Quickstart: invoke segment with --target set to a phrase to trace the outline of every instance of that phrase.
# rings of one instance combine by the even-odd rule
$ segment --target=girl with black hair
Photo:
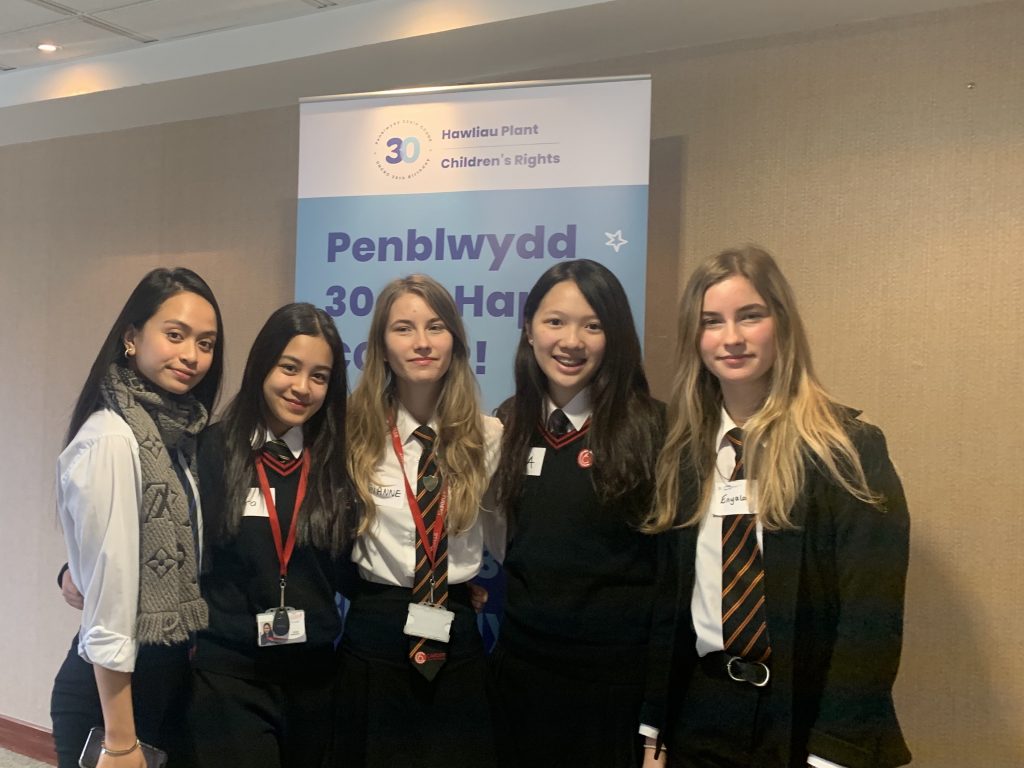
[[[498,409],[505,425],[500,465],[496,477],[499,503],[509,516],[509,542],[504,564],[508,579],[506,609],[493,665],[501,721],[506,727],[501,753],[509,766],[585,765],[589,768],[638,766],[641,753],[639,729],[656,568],[655,539],[638,531],[651,502],[655,461],[662,440],[663,408],[650,396],[631,310],[621,284],[607,268],[588,259],[560,263],[544,273],[530,292],[524,306],[524,324],[515,360],[515,395]]]
[[[325,759],[332,729],[332,686],[335,674],[334,643],[342,629],[335,599],[344,548],[351,532],[352,497],[345,464],[347,387],[342,342],[332,319],[323,311],[305,303],[285,305],[272,314],[252,344],[239,391],[220,422],[203,433],[199,454],[207,547],[201,585],[210,610],[209,628],[199,633],[194,660],[194,689],[190,716],[199,766],[259,765],[317,768]]]
[[[207,607],[200,597],[197,578],[201,521],[195,481],[195,438],[205,424],[220,387],[224,338],[219,308],[209,286],[191,270],[154,269],[139,282],[111,328],[93,364],[71,418],[65,447],[58,460],[58,510],[66,541],[70,574],[84,597],[81,629],[55,680],[51,703],[54,737],[61,768],[76,766],[90,727],[105,727],[100,768],[138,768],[144,765],[139,739],[168,751],[172,768],[188,761],[181,725],[190,677],[188,667],[189,635],[207,625]]]

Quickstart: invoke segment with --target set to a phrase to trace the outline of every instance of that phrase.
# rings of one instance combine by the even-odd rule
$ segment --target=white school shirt
[[[417,530],[406,497],[405,485],[389,431],[386,439],[384,456],[369,491],[375,502],[375,519],[370,529],[358,537],[353,547],[352,560],[358,566],[361,577],[370,582],[412,588],[414,573]],[[480,572],[484,547],[499,561],[504,557],[506,528],[505,519],[491,504],[481,504],[477,519],[470,529],[458,535],[448,537],[448,579],[451,585],[468,581]],[[422,443],[412,434],[420,424],[400,404],[395,418],[404,456],[404,472],[414,493],[416,488],[418,464],[422,451]],[[494,417],[482,416],[485,446],[485,463],[488,477],[492,475],[498,463],[502,430],[501,423]],[[427,425],[437,432],[437,419],[431,418]]]
[[[304,446],[304,434],[302,424],[288,430],[278,439],[283,441],[295,459],[300,459]],[[254,450],[262,450],[265,445],[276,437],[268,427],[260,426],[254,432],[251,442]]]
[[[712,652],[725,650],[722,628],[722,553],[721,546],[723,517],[710,514],[710,508],[706,508],[700,524],[697,545],[694,588],[691,600],[691,613],[696,635],[696,648],[698,655],[702,657]],[[723,407],[716,444],[718,448],[716,467],[719,479],[726,480],[731,476],[736,462],[736,453],[726,437],[727,432],[737,426]],[[842,766],[811,754],[808,758],[808,765],[814,768],[842,768]],[[756,535],[759,548],[763,553],[763,526],[759,519],[756,523]]]
[[[57,463],[58,509],[65,540],[71,577],[84,598],[78,649],[79,655],[88,662],[119,672],[133,672],[138,651],[135,629],[139,596],[140,522],[142,514],[142,489],[138,442],[127,423],[109,408],[92,413],[59,457]],[[202,541],[202,520],[197,486],[179,451],[172,459],[184,467],[197,506],[198,540]]]

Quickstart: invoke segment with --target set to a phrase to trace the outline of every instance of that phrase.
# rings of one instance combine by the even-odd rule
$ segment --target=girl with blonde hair
[[[906,502],[881,431],[829,397],[814,374],[809,346],[793,292],[772,257],[756,247],[722,252],[696,267],[680,303],[677,371],[669,404],[669,434],[658,461],[655,505],[648,528],[671,533],[665,593],[676,596],[671,640],[665,642],[659,663],[666,666],[667,695],[654,697],[666,713],[658,739],[651,739],[645,765],[659,765],[667,757],[668,766],[858,767],[902,765],[910,760],[894,711],[891,691],[899,660],[909,531]]]
[[[501,431],[498,420],[481,415],[476,382],[470,367],[468,338],[452,297],[438,282],[424,275],[415,275],[391,281],[378,296],[371,323],[362,377],[349,401],[347,466],[363,509],[351,559],[360,571],[342,641],[338,764],[346,766],[487,766],[495,763],[491,723],[485,689],[486,670],[484,652],[467,584],[480,570],[484,546],[500,557],[504,542],[504,520],[480,504],[497,460]]]

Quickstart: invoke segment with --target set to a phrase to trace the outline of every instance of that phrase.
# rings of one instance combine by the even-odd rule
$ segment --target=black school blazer
[[[813,461],[807,461],[805,488],[789,517],[796,528],[764,532],[767,619],[772,645],[770,723],[755,765],[762,768],[805,765],[809,753],[850,768],[885,768],[907,764],[911,758],[896,717],[891,693],[898,667],[902,638],[903,608],[909,544],[909,520],[903,488],[889,458],[883,433],[876,427],[851,418],[847,429],[860,457],[870,487],[885,498],[883,510],[858,501],[832,482]],[[661,537],[662,581],[653,641],[662,647],[652,650],[650,676],[661,679],[650,684],[647,711],[666,724],[672,722],[697,659],[690,606],[695,574],[697,526],[672,530]],[[680,519],[688,519],[700,501],[696,474],[683,470],[681,480]],[[671,739],[671,727],[661,733]]]

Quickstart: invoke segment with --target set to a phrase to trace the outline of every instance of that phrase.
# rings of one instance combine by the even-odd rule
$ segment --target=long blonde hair
[[[350,475],[365,509],[359,528],[360,534],[370,528],[377,510],[370,489],[388,445],[388,419],[397,409],[396,384],[386,361],[385,335],[391,308],[400,296],[411,293],[421,297],[443,322],[453,338],[452,358],[435,408],[438,424],[438,461],[450,491],[447,522],[449,532],[456,535],[472,526],[489,479],[487,475],[483,426],[481,418],[477,384],[469,363],[467,335],[454,301],[446,289],[429,276],[417,274],[393,280],[378,295],[371,323],[361,379],[349,399],[347,461]]]
[[[774,324],[777,357],[771,369],[768,395],[760,408],[744,425],[744,459],[748,477],[756,478],[753,502],[760,521],[770,530],[794,527],[788,516],[805,483],[805,460],[811,458],[845,491],[865,502],[878,506],[882,499],[869,488],[860,460],[848,433],[854,416],[828,395],[814,374],[809,344],[790,285],[770,255],[754,246],[724,251],[700,264],[691,276],[680,301],[676,373],[668,409],[669,431],[657,463],[655,504],[645,529],[656,533],[676,525],[694,525],[701,521],[714,481],[717,447],[715,441],[721,422],[722,394],[718,379],[704,366],[700,353],[702,308],[707,289],[735,275],[747,278],[766,303]],[[689,467],[700,483],[699,504],[693,510],[679,510],[680,466]]]

